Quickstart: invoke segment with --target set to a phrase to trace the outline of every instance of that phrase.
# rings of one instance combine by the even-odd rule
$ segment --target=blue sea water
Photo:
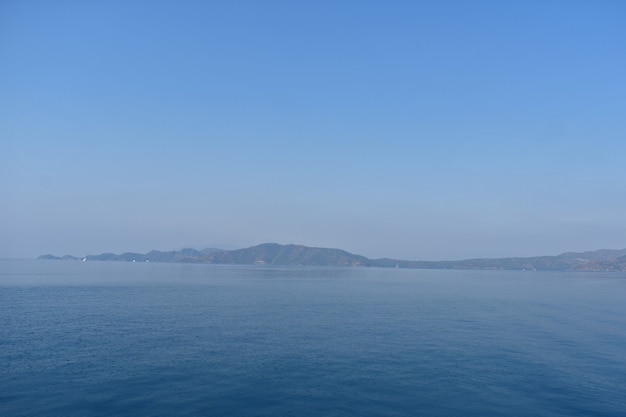
[[[0,416],[542,416],[626,416],[626,275],[605,273],[561,273],[382,269],[364,268],[286,268],[138,263],[50,261],[1,261],[0,266]]]

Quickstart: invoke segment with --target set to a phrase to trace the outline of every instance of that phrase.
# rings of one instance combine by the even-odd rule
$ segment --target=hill
[[[370,259],[338,249],[310,247],[292,244],[284,245],[273,243],[266,243],[247,248],[235,250],[223,250],[212,248],[202,250],[186,249],[179,251],[162,252],[154,250],[145,254],[128,252],[121,254],[106,253],[98,255],[86,255],[85,260],[92,261],[180,262],[219,264],[324,266],[393,267],[426,269],[514,270],[569,271],[626,271],[626,249],[616,250],[609,249],[581,252],[568,252],[554,256],[495,258],[480,258],[452,261],[410,261],[385,258],[381,259]],[[50,255],[41,255],[39,259],[77,260],[82,259],[68,255],[61,257]]]
[[[373,266],[387,267],[396,265],[406,268],[433,269],[463,269],[486,270],[531,270],[554,271],[626,271],[626,249],[618,250],[601,249],[596,251],[576,252],[569,252],[554,256],[495,258],[479,258],[454,261],[406,261],[390,259],[379,259],[370,261]]]
[[[291,244],[287,245],[283,245],[272,243],[266,243],[260,245],[238,250],[217,252],[207,256],[202,260],[207,263],[230,264],[257,264],[280,265],[299,265],[322,266],[369,266],[370,262],[366,257],[355,255],[339,249],[317,248]]]
[[[109,253],[105,253],[97,255],[88,255],[83,258],[67,255],[60,257],[52,255],[42,255],[37,259],[60,260],[80,260],[84,259],[88,261],[121,261],[130,262],[134,261],[139,262],[195,262],[210,254],[221,251],[220,249],[210,248],[199,251],[194,249],[187,248],[179,251],[171,251],[165,252],[154,250],[145,254],[130,252],[119,254]]]

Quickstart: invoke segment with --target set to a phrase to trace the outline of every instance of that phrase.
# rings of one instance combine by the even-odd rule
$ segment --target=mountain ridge
[[[452,261],[412,261],[387,258],[373,259],[351,253],[341,249],[311,247],[293,244],[264,243],[259,245],[233,250],[225,250],[214,248],[199,250],[188,248],[177,251],[165,252],[154,250],[144,254],[131,252],[126,252],[121,254],[105,253],[98,255],[88,255],[82,258],[69,255],[59,257],[52,255],[42,255],[37,259],[105,261],[144,262],[171,262],[248,265],[275,265],[362,267],[390,267],[423,269],[511,270],[568,271],[626,271],[626,249],[602,249],[594,251],[576,252],[567,252],[557,255],[525,257],[491,258],[475,258]]]

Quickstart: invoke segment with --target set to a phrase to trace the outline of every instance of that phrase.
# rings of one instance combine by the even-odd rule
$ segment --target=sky
[[[626,3],[622,1],[314,1],[60,1],[0,0],[0,258],[33,257],[46,253],[78,255],[214,247],[233,249],[268,242],[338,248],[370,257],[429,260],[558,254],[563,252],[626,247]]]

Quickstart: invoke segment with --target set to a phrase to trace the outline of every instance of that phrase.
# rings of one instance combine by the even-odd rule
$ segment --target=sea
[[[626,416],[626,273],[428,270],[369,268],[340,268],[21,260],[0,262],[0,416],[528,416],[539,417],[574,416]]]

